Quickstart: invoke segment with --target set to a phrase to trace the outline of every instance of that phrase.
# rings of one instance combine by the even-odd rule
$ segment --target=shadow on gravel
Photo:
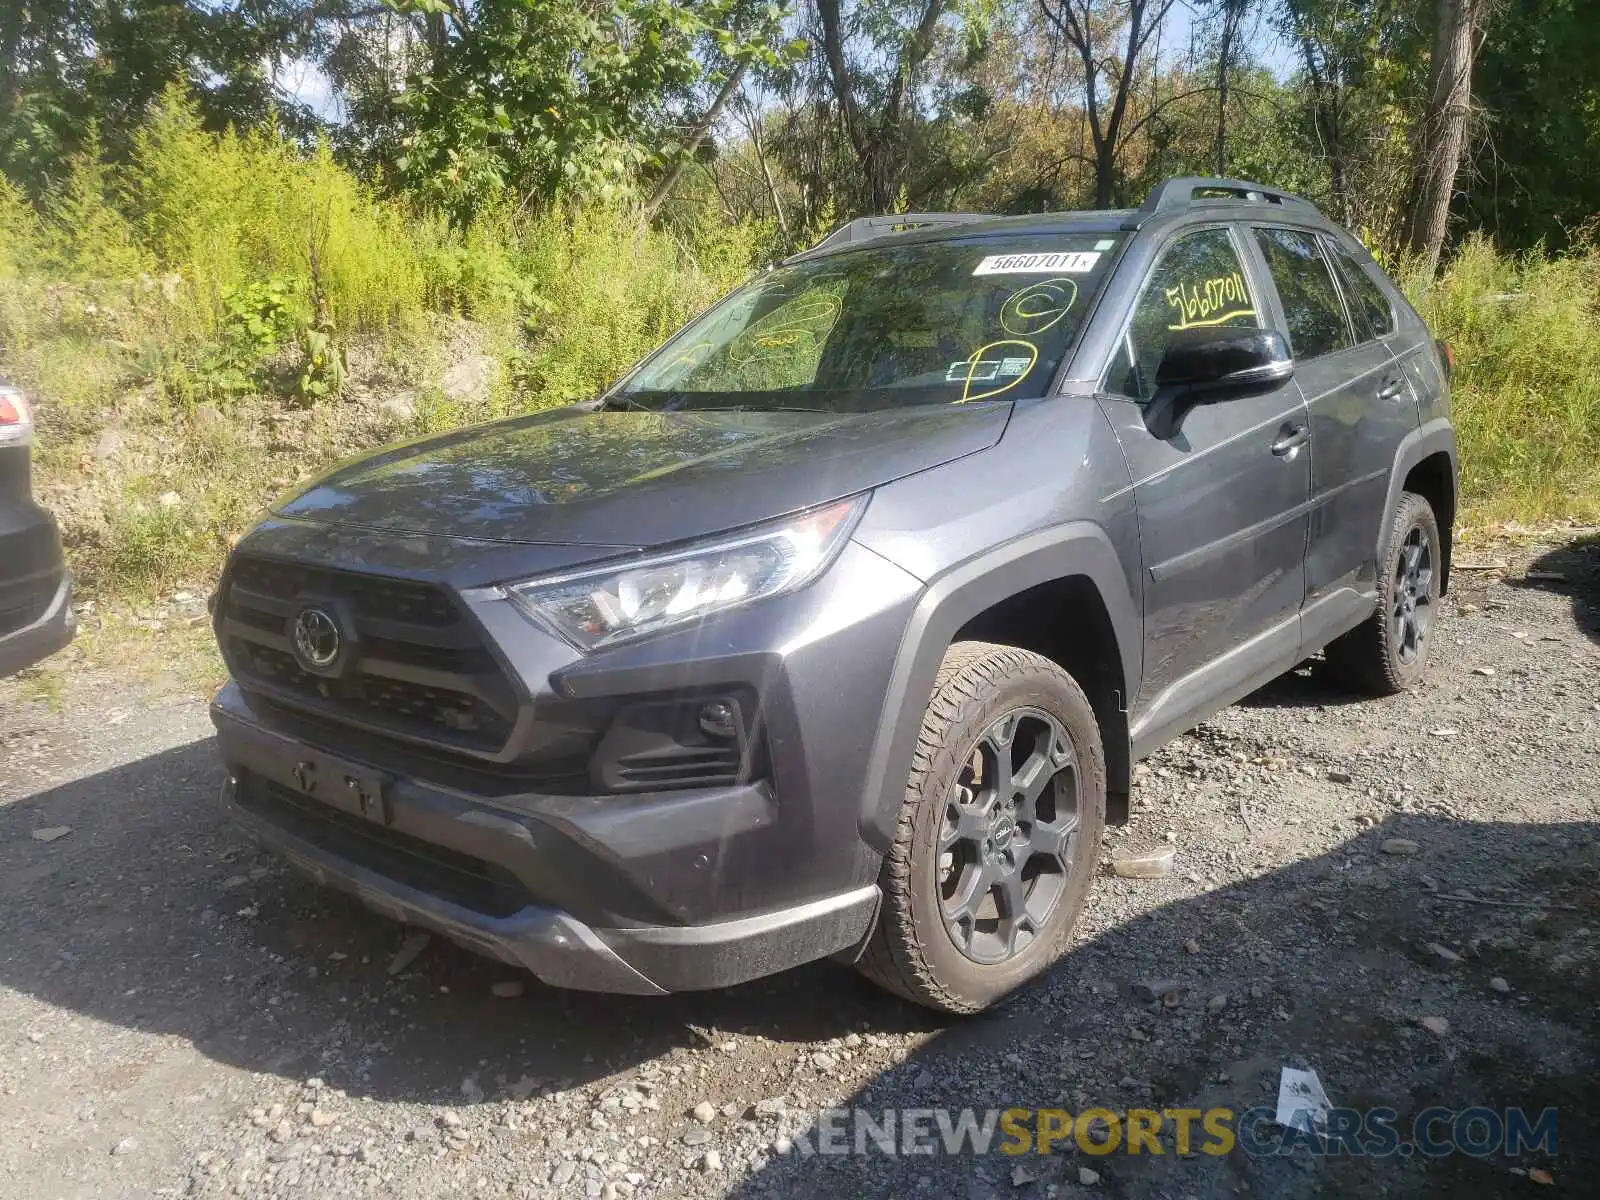
[[[1528,566],[1525,578],[1504,580],[1508,585],[1549,591],[1570,598],[1575,622],[1592,640],[1600,644],[1600,534],[1590,534],[1545,553]]]
[[[997,1014],[953,1025],[842,1101],[882,1122],[885,1109],[1057,1107],[1068,1111],[1228,1107],[1237,1113],[1274,1102],[1282,1065],[1315,1068],[1334,1105],[1397,1109],[1402,1136],[1427,1106],[1558,1109],[1558,1153],[1522,1158],[1313,1158],[1304,1148],[1285,1156],[1174,1156],[1169,1132],[1165,1154],[1089,1156],[1057,1146],[1052,1156],[888,1156],[864,1133],[867,1155],[771,1154],[733,1196],[1121,1197],[1389,1197],[1590,1194],[1599,1163],[1595,1081],[1600,1053],[1600,824],[1490,825],[1402,814],[1325,854],[1164,907],[1075,947],[1054,972]],[[1134,983],[1174,984],[1172,1005],[1140,1000]],[[1397,836],[1418,844],[1416,856],[1385,854],[1381,843]],[[1541,1188],[1525,1174],[1530,1167],[1550,1172],[1558,1187]],[[1417,1025],[1431,1015],[1450,1022],[1442,1037]],[[778,1127],[763,1119],[761,1139],[769,1145]],[[1085,1166],[1099,1177],[1084,1187],[1078,1171]],[[788,1114],[788,1129],[804,1126],[804,1114]],[[1508,995],[1490,987],[1496,976],[1509,982]],[[1430,943],[1462,956],[1452,962]],[[841,1125],[848,1143],[857,1125]]]
[[[654,999],[561,992],[437,939],[396,978],[386,972],[408,931],[295,874],[236,834],[214,804],[222,774],[214,745],[206,739],[0,807],[0,985],[119,1027],[185,1039],[213,1060],[300,1080],[317,1074],[356,1097],[460,1105],[503,1098],[510,1085],[543,1090],[589,1082],[683,1047],[757,1036],[801,1043],[837,1037],[855,1029],[910,1031],[939,1028],[937,1016],[883,995],[843,966],[825,963],[731,990]],[[512,1000],[491,996],[491,985],[510,978],[525,981],[527,993]],[[32,838],[33,831],[65,825],[72,833],[48,844]]]
[[[1362,695],[1333,676],[1321,657],[1303,663],[1273,680],[1236,703],[1239,707],[1261,709],[1333,707],[1369,702],[1370,698]]]
[[[845,1102],[881,1112],[883,1106],[1231,1107],[1240,1111],[1272,1098],[1281,1064],[1315,1067],[1336,1104],[1394,1106],[1405,1120],[1427,1105],[1560,1108],[1560,1154],[1541,1165],[1566,1181],[1600,1172],[1593,1081],[1600,1064],[1596,930],[1600,930],[1600,825],[1485,825],[1407,814],[1352,838],[1331,853],[1169,904],[1085,942],[1000,1014],[952,1023],[876,992],[842,967],[824,964],[726,992],[648,999],[579,995],[536,988],[514,1001],[489,994],[508,971],[437,941],[398,978],[385,971],[403,936],[398,927],[296,877],[244,845],[212,808],[220,771],[207,741],[23,799],[0,812],[0,984],[101,1022],[185,1040],[213,1060],[299,1080],[315,1074],[359,1097],[462,1105],[499,1097],[519,1082],[540,1091],[601,1078],[677,1048],[759,1036],[801,1046],[858,1030],[935,1032],[912,1058],[887,1070]],[[1499,1160],[1349,1160],[1142,1157],[1004,1159],[769,1157],[775,1118],[762,1115],[724,1155],[731,1167],[746,1153],[757,1167],[736,1195],[1070,1197],[1084,1165],[1101,1174],[1094,1195],[1175,1197],[1519,1194],[1531,1185]],[[1176,1004],[1140,1003],[1132,983],[1173,980]],[[817,1098],[831,1087],[807,1065],[793,1083]],[[1419,845],[1414,858],[1381,853],[1381,841],[1399,835]],[[1422,1016],[1445,1016],[1451,1031],[1441,1038],[1414,1024]],[[57,842],[34,841],[34,829],[71,826]],[[1465,956],[1453,963],[1427,948],[1435,941]],[[1493,976],[1511,981],[1508,996],[1490,989]]]

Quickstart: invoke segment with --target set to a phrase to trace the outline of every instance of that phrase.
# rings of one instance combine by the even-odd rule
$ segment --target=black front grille
[[[435,627],[453,625],[460,617],[447,596],[431,585],[254,558],[238,558],[230,565],[230,581],[242,590],[289,601],[304,595],[339,595],[350,600],[361,614],[394,621]]]
[[[218,632],[227,662],[241,685],[327,721],[356,725],[384,734],[480,754],[494,754],[505,746],[516,720],[518,701],[512,686],[473,626],[444,591],[431,585],[241,556],[231,562],[218,607]],[[345,631],[354,644],[353,660],[334,678],[304,670],[291,649],[290,624],[308,603],[331,608],[353,627]]]
[[[402,884],[466,909],[494,917],[510,916],[533,903],[532,897],[514,875],[497,865],[354,816],[245,772],[241,774],[237,802],[288,832],[340,858]]]

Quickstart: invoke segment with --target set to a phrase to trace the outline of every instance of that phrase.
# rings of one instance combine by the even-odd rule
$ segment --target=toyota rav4
[[[1188,178],[1163,183],[1139,210],[1012,217],[936,214],[861,219],[755,279],[691,323],[595,401],[395,445],[327,474],[276,505],[234,549],[215,599],[215,630],[233,679],[214,699],[228,809],[265,845],[381,912],[519,966],[554,986],[645,993],[724,986],[832,955],[909,998],[951,1012],[996,1003],[1059,957],[1089,895],[1106,823],[1126,821],[1133,762],[1320,650],[1328,671],[1369,694],[1409,689],[1423,675],[1449,568],[1458,465],[1448,406],[1449,356],[1359,242],[1301,199],[1242,181]]]

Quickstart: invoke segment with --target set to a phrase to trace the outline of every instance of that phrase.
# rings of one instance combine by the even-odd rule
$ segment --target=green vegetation
[[[1305,193],[1394,264],[1436,331],[1455,345],[1467,523],[1600,518],[1600,157],[1600,30],[1578,0],[1192,0],[1185,38],[1173,37],[1176,0],[695,0],[316,0],[219,6],[208,0],[37,0],[0,17],[0,372],[39,402],[38,488],[62,522],[85,594],[145,605],[177,591],[203,592],[228,545],[273,495],[346,455],[389,441],[591,396],[718,293],[860,212],[960,209],[1009,212],[1136,203],[1157,179],[1229,172]],[[285,83],[314,70],[326,97]],[[1265,27],[1293,50],[1273,61]]]
[[[1513,256],[1499,256],[1487,239],[1477,236],[1466,241],[1436,284],[1413,280],[1409,290],[1422,315],[1455,352],[1454,411],[1462,462],[1462,480],[1467,519],[1476,521],[1569,518],[1600,524],[1600,249],[1548,258],[1536,252]]]
[[[38,398],[38,490],[60,517],[85,594],[149,597],[207,584],[227,546],[273,495],[342,457],[381,442],[592,396],[680,323],[746,275],[753,250],[745,230],[714,227],[697,243],[644,228],[619,208],[600,205],[522,216],[489,214],[465,229],[372,192],[321,148],[305,153],[279,132],[208,134],[191,102],[174,90],[156,107],[127,164],[108,168],[86,154],[36,209],[14,188],[0,185],[0,373]]]

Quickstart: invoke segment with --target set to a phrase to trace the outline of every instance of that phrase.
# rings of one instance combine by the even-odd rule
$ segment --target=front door
[[[1259,288],[1232,228],[1220,225],[1183,232],[1162,252],[1134,307],[1103,387],[1101,403],[1119,438],[1132,478],[1144,568],[1145,680],[1129,714],[1139,754],[1293,665],[1298,647],[1311,478],[1307,411],[1293,381],[1270,392],[1201,405],[1188,410],[1176,431],[1159,437],[1146,421],[1156,370],[1172,331],[1200,326],[1268,326]]]

